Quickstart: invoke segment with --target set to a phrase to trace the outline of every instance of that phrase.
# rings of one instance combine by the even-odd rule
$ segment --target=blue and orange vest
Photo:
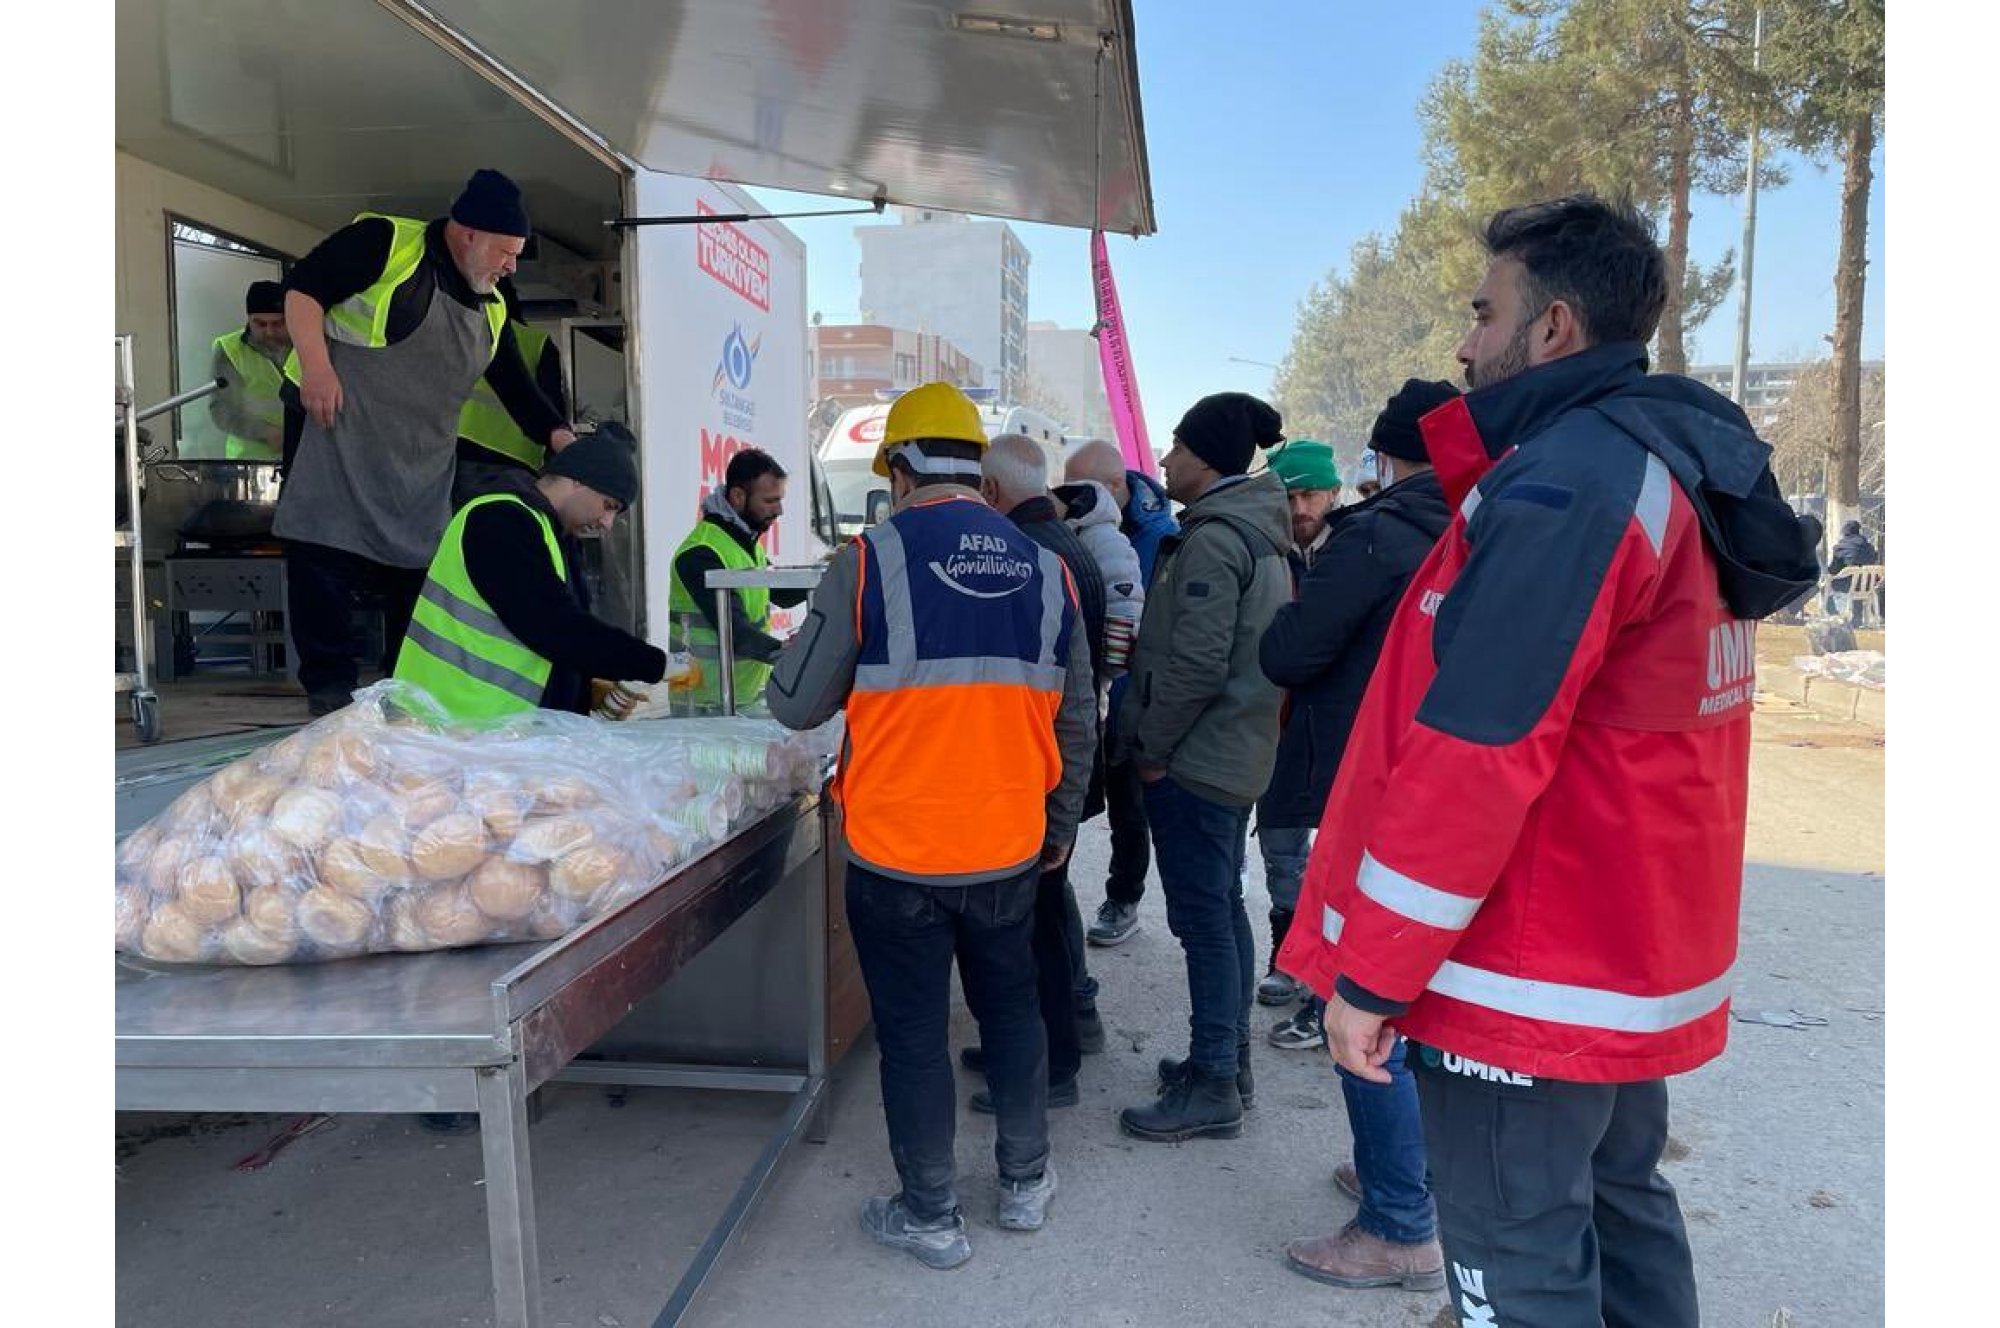
[[[934,884],[961,884],[1015,875],[1037,860],[1045,838],[1045,797],[1062,779],[1062,755],[1054,732],[1077,615],[1075,593],[1058,558],[986,505],[970,497],[946,496],[912,504],[864,533],[855,619],[860,652],[846,714],[849,746],[834,791],[846,814],[846,835],[853,858],[884,875]]]

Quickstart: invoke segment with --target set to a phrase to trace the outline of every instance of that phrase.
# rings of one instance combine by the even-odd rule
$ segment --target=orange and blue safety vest
[[[845,811],[849,851],[863,865],[891,877],[948,885],[1001,878],[1031,867],[1044,845],[1046,796],[1061,782],[1064,761],[1054,732],[1077,618],[1075,593],[1060,560],[982,502],[956,495],[911,504],[861,535],[861,565],[854,620],[860,651],[847,707],[848,748],[834,793]]]

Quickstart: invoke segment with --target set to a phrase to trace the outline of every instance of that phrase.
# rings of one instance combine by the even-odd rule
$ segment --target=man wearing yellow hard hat
[[[884,1107],[901,1192],[867,1201],[861,1219],[871,1237],[934,1268],[956,1267],[972,1255],[957,1197],[953,1149],[957,1099],[947,1040],[950,973],[955,954],[980,1033],[997,1124],[998,1224],[1011,1231],[1040,1229],[1057,1184],[1047,1132],[1048,1066],[1031,939],[1038,876],[1066,860],[1080,815],[1095,744],[1095,699],[1090,656],[1072,583],[1060,562],[982,500],[978,486],[987,439],[974,403],[949,384],[931,382],[898,398],[889,413],[873,469],[890,481],[893,511],[835,554],[811,600],[807,621],[779,655],[766,695],[772,716],[792,728],[812,728],[845,709],[848,737],[833,795],[844,810],[848,857],[846,909],[877,1029]]]

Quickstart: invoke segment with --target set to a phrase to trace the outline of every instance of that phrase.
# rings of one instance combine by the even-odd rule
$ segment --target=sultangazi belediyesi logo
[[[736,323],[724,339],[720,358],[712,384],[712,392],[720,393],[726,385],[738,392],[746,391],[749,387],[757,358],[761,350],[761,333],[753,340],[745,338],[741,325]]]

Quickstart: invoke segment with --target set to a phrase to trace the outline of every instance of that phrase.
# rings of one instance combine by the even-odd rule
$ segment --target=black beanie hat
[[[1424,415],[1460,395],[1459,390],[1449,382],[1420,380],[1411,378],[1392,396],[1377,417],[1372,428],[1369,445],[1377,453],[1412,462],[1428,462],[1427,448],[1417,423]]]
[[[1268,403],[1242,392],[1225,392],[1204,397],[1188,410],[1174,430],[1174,436],[1189,450],[1223,477],[1246,473],[1257,447],[1272,447],[1284,440],[1281,414]]]
[[[531,229],[518,186],[501,172],[483,168],[474,172],[450,210],[451,219],[472,229],[522,238],[530,237]]]
[[[544,475],[566,477],[616,501],[624,508],[630,508],[638,497],[640,483],[633,436],[624,426],[613,421],[606,421],[590,434],[580,436],[565,448],[549,456],[544,467]]]
[[[251,282],[246,291],[245,302],[246,315],[282,314],[284,310],[284,287],[278,282],[262,280]]]

